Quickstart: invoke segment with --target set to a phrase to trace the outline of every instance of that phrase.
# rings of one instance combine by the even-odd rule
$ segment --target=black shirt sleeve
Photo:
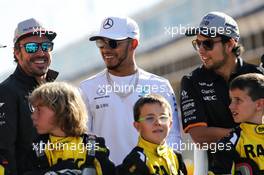
[[[0,141],[0,149],[5,150],[6,152],[6,156],[10,166],[12,172],[15,172],[16,167],[15,166],[16,162],[15,155],[15,145],[17,137],[17,126],[18,118],[17,120],[18,110],[18,105],[17,103],[18,99],[15,92],[14,92],[9,88],[6,86],[0,86]]]
[[[207,126],[207,120],[205,112],[202,101],[202,97],[199,96],[199,91],[194,84],[194,83],[190,76],[184,76],[181,81],[180,101],[180,105],[182,117],[182,122],[184,131],[187,132],[189,131],[187,130],[194,126]]]

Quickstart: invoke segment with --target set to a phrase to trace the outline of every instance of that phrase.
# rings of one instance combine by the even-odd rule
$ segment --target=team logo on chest
[[[264,134],[264,125],[260,125],[256,126],[255,130],[257,134]]]
[[[99,87],[96,92],[96,93],[98,96],[102,96],[106,95],[106,89],[103,87]]]
[[[201,89],[200,91],[202,95],[204,101],[216,101],[217,99],[217,98],[214,87],[214,85],[213,87],[214,83],[200,82],[199,83],[200,87],[201,85]]]

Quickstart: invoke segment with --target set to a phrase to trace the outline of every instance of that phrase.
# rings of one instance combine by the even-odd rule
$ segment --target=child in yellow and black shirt
[[[224,149],[218,151],[217,154],[221,154],[221,151],[228,151],[231,159],[233,159],[234,164],[233,165],[232,174],[247,175],[264,175],[264,75],[260,74],[250,73],[251,74],[246,74],[236,77],[231,83],[229,92],[231,100],[231,103],[229,107],[232,113],[235,123],[242,123],[232,131],[228,137],[222,139],[218,142],[218,146],[219,144],[225,145]]]
[[[172,125],[172,121],[171,108],[168,102],[161,95],[147,95],[149,96],[142,97],[138,100],[134,106],[134,126],[140,134],[137,147],[134,148],[124,160],[122,164],[118,166],[118,171],[120,175],[148,175],[152,174],[159,175],[179,175],[182,173],[186,174],[186,169],[180,154],[176,153],[170,148],[166,144],[166,139]]]
[[[33,123],[37,131],[40,136],[36,139],[32,145],[32,151],[29,155],[28,161],[24,163],[27,168],[27,175],[39,174],[66,174],[99,175],[115,175],[115,166],[109,159],[109,150],[105,147],[104,139],[93,135],[86,134],[87,113],[85,105],[78,90],[69,84],[60,82],[45,83],[33,91],[29,98],[29,100],[32,106],[32,117]]]

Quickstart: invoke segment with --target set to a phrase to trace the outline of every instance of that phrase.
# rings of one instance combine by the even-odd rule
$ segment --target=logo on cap
[[[214,15],[208,15],[204,17],[204,19],[211,20],[216,17],[212,16]]]
[[[209,25],[210,22],[208,21],[204,21],[204,25],[207,25],[205,26]]]
[[[103,26],[104,29],[108,29],[112,27],[114,23],[112,19],[111,18],[107,18],[104,23]]]

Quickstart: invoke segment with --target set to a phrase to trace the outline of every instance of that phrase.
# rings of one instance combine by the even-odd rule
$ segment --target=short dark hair
[[[244,51],[244,47],[240,44],[238,43],[232,50],[233,54],[237,57],[241,55]],[[223,44],[224,44],[228,42],[228,41],[232,38],[224,35],[219,35],[218,33],[219,38],[220,36]]]
[[[14,45],[14,50],[19,50],[20,51],[19,41],[21,40],[17,40],[17,41]],[[14,58],[14,62],[18,63],[18,59],[15,54],[14,52],[13,56]]]
[[[264,98],[264,75],[257,73],[249,73],[247,74],[241,75],[237,77],[231,81],[229,89],[231,90],[238,89],[245,91],[247,91],[247,93],[251,98],[254,102],[255,101],[261,98]]]
[[[141,109],[145,104],[158,104],[164,107],[164,108],[168,109],[170,117],[172,116],[172,112],[171,107],[169,103],[163,96],[156,94],[148,94],[150,95],[144,96],[138,99],[134,106],[133,110],[134,114],[134,121],[138,121],[139,117],[140,117]]]

